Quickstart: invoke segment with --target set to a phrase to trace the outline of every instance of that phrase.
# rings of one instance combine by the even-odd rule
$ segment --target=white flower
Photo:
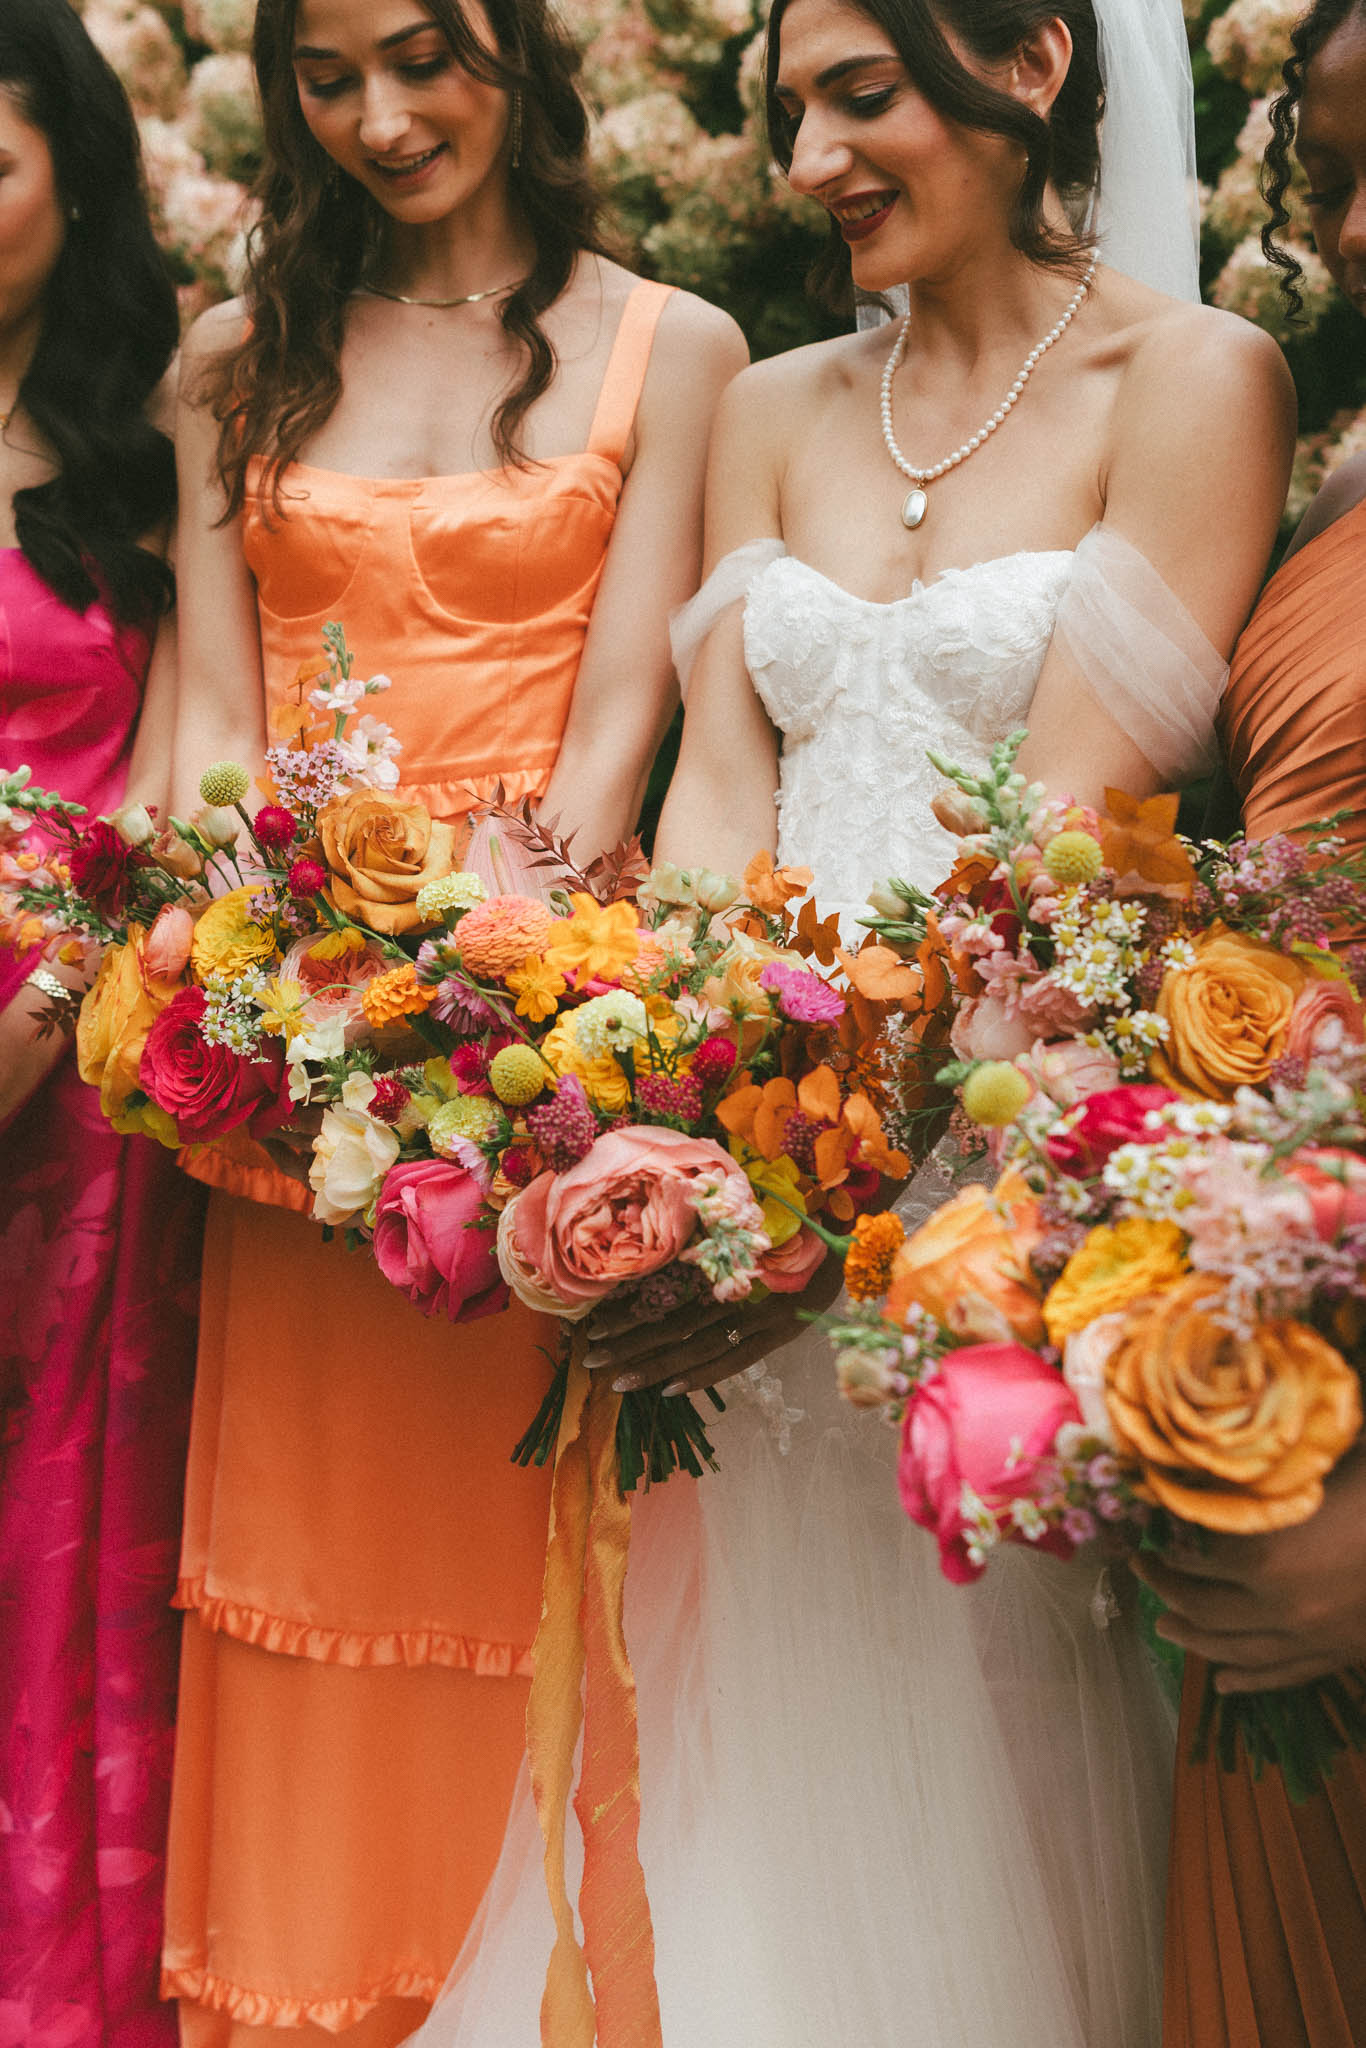
[[[334,1007],[324,1016],[306,1022],[289,1043],[289,1095],[293,1101],[305,1103],[311,1100],[314,1077],[308,1071],[309,1062],[318,1065],[341,1057],[345,1050],[345,1013]]]
[[[313,1216],[320,1222],[335,1226],[348,1225],[364,1212],[376,1198],[400,1151],[400,1139],[392,1129],[368,1115],[362,1107],[346,1107],[325,1109],[321,1129],[315,1141],[308,1179],[315,1195]],[[352,1074],[343,1086],[342,1099],[373,1098],[374,1083],[368,1075]]]
[[[1107,1446],[1114,1447],[1114,1435],[1105,1398],[1105,1366],[1118,1341],[1126,1319],[1126,1311],[1117,1311],[1100,1317],[1067,1337],[1064,1344],[1062,1365],[1063,1377],[1077,1400],[1082,1413],[1082,1427],[1088,1436],[1098,1438]],[[1066,1456],[1060,1432],[1058,1443],[1060,1454]]]
[[[572,1026],[576,1045],[587,1059],[597,1059],[608,1053],[628,1050],[647,1038],[649,1025],[648,1015],[644,1002],[635,995],[619,990],[590,1000],[572,1012]]]
[[[402,747],[388,725],[367,714],[357,719],[353,728],[337,745],[346,770],[360,781],[376,789],[392,791],[398,784],[397,756]]]
[[[362,679],[337,677],[334,681],[309,691],[309,702],[319,709],[351,715],[366,693],[367,686]]]
[[[471,871],[458,871],[423,884],[415,899],[418,915],[424,921],[434,921],[450,910],[466,911],[487,900],[488,892],[481,878]]]

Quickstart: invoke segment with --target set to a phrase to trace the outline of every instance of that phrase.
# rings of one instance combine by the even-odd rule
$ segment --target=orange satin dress
[[[1275,1770],[1254,1783],[1246,1766],[1225,1773],[1213,1758],[1199,1766],[1188,1761],[1206,1668],[1193,1658],[1188,1663],[1178,1752],[1169,1881],[1164,2048],[1361,2048],[1366,2042],[1366,1756],[1343,1757],[1325,1788],[1302,1806],[1292,1805]],[[1346,807],[1353,815],[1339,830],[1354,844],[1366,843],[1366,503],[1360,503],[1293,555],[1270,581],[1238,645],[1219,718],[1227,756],[1242,797],[1246,830],[1253,839],[1299,827]]]
[[[179,1602],[187,1610],[171,1835],[163,1993],[180,1998],[182,2040],[196,2048],[241,2048],[281,2028],[290,2042],[344,2038],[348,2048],[385,2048],[410,2032],[439,1991],[492,1873],[522,1756],[531,1647],[539,1616],[550,1475],[513,1467],[508,1454],[544,1397],[553,1326],[519,1307],[462,1327],[424,1319],[362,1255],[322,1241],[303,1188],[267,1167],[233,1166],[212,1156],[197,1169],[217,1185],[210,1212]],[[640,283],[627,298],[586,450],[526,469],[382,482],[294,466],[282,524],[249,496],[243,542],[257,584],[267,704],[282,701],[301,661],[320,655],[322,624],[340,618],[361,672],[393,677],[379,710],[403,742],[400,786],[442,817],[458,817],[501,782],[512,797],[543,792],[557,755],[622,486],[621,466],[666,289]]]

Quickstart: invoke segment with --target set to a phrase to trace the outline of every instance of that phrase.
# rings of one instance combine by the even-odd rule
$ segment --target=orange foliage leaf
[[[921,986],[921,980],[915,969],[906,963],[889,947],[874,944],[865,946],[858,954],[851,954],[840,948],[836,956],[851,985],[857,992],[875,1002],[898,1003],[915,999]]]
[[[744,873],[743,886],[746,899],[758,909],[770,915],[779,915],[789,900],[805,894],[811,887],[813,876],[809,869],[802,867],[776,868],[771,853],[763,851],[751,860]]]
[[[1100,842],[1106,862],[1122,883],[1138,879],[1153,885],[1161,894],[1186,895],[1194,885],[1195,871],[1188,853],[1174,834],[1180,799],[1175,793],[1164,793],[1139,801],[1122,791],[1106,787],[1108,814],[1100,819]]]
[[[804,1077],[797,1088],[797,1103],[803,1114],[813,1121],[835,1124],[839,1121],[841,1112],[841,1099],[838,1079],[831,1068],[822,1064]]]
[[[794,944],[804,957],[814,957],[820,965],[827,968],[834,964],[839,950],[839,913],[832,913],[824,919],[819,919],[814,898],[809,898],[802,905],[796,921],[794,936]]]

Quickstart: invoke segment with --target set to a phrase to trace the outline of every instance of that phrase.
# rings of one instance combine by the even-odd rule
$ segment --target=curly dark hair
[[[170,605],[175,591],[171,570],[141,542],[174,515],[175,479],[172,442],[147,419],[147,407],[174,356],[179,334],[176,294],[151,229],[136,126],[123,88],[66,0],[4,0],[0,13],[0,83],[24,118],[43,133],[51,152],[59,201],[68,214],[63,247],[44,289],[38,342],[17,400],[57,459],[53,478],[14,494],[18,544],[35,570],[66,604],[80,612],[102,596],[122,621],[144,623]]]
[[[918,89],[940,113],[966,127],[1007,138],[1023,147],[1027,164],[1010,222],[1011,243],[1036,264],[1076,272],[1096,241],[1091,231],[1058,232],[1044,219],[1045,190],[1051,185],[1077,215],[1095,191],[1100,171],[1099,126],[1104,109],[1097,27],[1091,0],[853,0],[859,11],[886,33]],[[1068,74],[1048,119],[984,82],[957,59],[946,29],[985,64],[1010,59],[1034,30],[1054,18],[1064,21],[1074,45]],[[847,313],[854,303],[849,250],[833,220],[827,245],[809,275],[813,296],[834,313]],[[791,165],[793,127],[776,97],[781,23],[790,0],[773,0],[766,51],[766,101],[773,156],[785,173]]]
[[[1261,230],[1261,247],[1268,262],[1281,272],[1280,290],[1292,322],[1299,319],[1304,308],[1300,286],[1304,270],[1294,254],[1276,239],[1292,218],[1284,203],[1294,175],[1291,157],[1307,68],[1329,39],[1366,5],[1366,0],[1316,0],[1316,4],[1297,22],[1290,35],[1291,51],[1282,67],[1283,88],[1270,104],[1269,115],[1272,133],[1264,155],[1259,184],[1270,213]]]
[[[248,465],[257,456],[265,461],[267,492],[280,513],[282,473],[339,402],[346,303],[382,239],[387,216],[353,179],[341,175],[311,134],[300,106],[291,60],[299,0],[259,0],[252,55],[264,114],[264,162],[255,188],[262,212],[249,249],[246,303],[249,331],[241,346],[208,366],[205,392],[219,425],[218,458],[231,519],[243,505]],[[524,465],[516,434],[526,414],[553,379],[556,357],[539,319],[567,286],[580,253],[609,254],[601,232],[602,200],[587,168],[588,114],[577,84],[579,53],[546,0],[484,0],[498,49],[491,53],[477,38],[456,0],[420,0],[423,10],[443,33],[458,63],[475,77],[521,94],[520,162],[510,173],[512,199],[530,228],[536,251],[534,270],[501,304],[501,325],[526,350],[526,373],[497,409],[491,430],[501,460]]]

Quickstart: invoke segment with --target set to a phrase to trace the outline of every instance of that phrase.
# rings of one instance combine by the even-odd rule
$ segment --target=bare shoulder
[[[225,352],[240,346],[249,329],[245,301],[239,297],[210,307],[196,318],[185,334],[181,352],[182,371],[198,366]]]
[[[1366,452],[1347,458],[1324,482],[1306,512],[1287,550],[1287,555],[1295,552],[1334,524],[1366,499]]]
[[[738,323],[722,309],[690,292],[675,289],[660,317],[655,346],[663,361],[686,360],[700,353],[732,375],[743,369],[749,360],[748,346]]]
[[[1295,391],[1284,356],[1269,334],[1241,316],[1212,307],[1181,302],[1124,282],[1131,293],[1142,295],[1133,302],[1133,318],[1116,332],[1126,354],[1119,400],[1119,420],[1132,427],[1141,422],[1150,430],[1160,418],[1167,432],[1182,435],[1196,429],[1204,438],[1240,421],[1243,432],[1294,431]]]
[[[180,372],[180,357],[178,351],[167,370],[149,397],[145,409],[147,420],[168,437],[174,434],[176,401]]]
[[[722,400],[722,412],[728,423],[737,429],[746,421],[757,434],[781,440],[793,432],[795,421],[809,422],[858,377],[870,355],[868,333],[848,335],[809,344],[753,363],[732,380]]]

